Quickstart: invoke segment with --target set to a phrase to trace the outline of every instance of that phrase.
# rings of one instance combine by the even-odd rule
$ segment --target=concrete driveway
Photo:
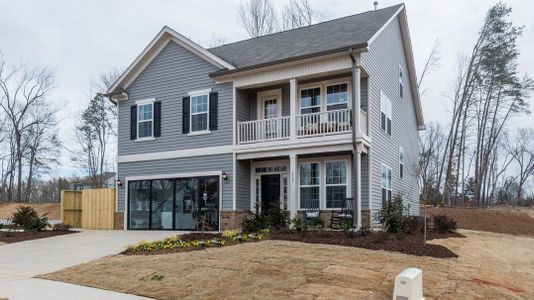
[[[75,265],[87,262],[106,256],[116,254],[124,249],[128,245],[143,240],[155,240],[174,235],[177,232],[163,231],[83,231],[79,233],[4,245],[0,245],[0,298],[5,297],[11,300],[25,299],[147,299],[141,297],[53,281],[32,278],[37,275],[51,272]]]

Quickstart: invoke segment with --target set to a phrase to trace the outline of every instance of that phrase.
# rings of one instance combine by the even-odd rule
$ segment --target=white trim
[[[264,102],[269,100],[273,100],[276,99],[277,107],[277,118],[280,118],[282,115],[282,89],[272,89],[274,90],[262,91],[257,93],[257,98],[256,96],[257,102],[257,120],[261,120],[265,119],[264,116]]]
[[[135,101],[136,106],[137,105],[140,105],[152,103],[156,101],[156,98],[147,98],[149,99],[144,99]]]
[[[346,155],[332,155],[332,156],[305,158],[298,159],[297,166],[297,176],[296,180],[297,194],[296,198],[297,204],[297,210],[301,210],[300,203],[300,165],[303,163],[319,163],[320,179],[320,197],[319,201],[320,205],[320,210],[326,211],[339,210],[339,208],[326,208],[326,162],[342,161],[346,161],[347,170],[346,197],[350,197],[352,190],[352,167],[350,161],[350,156]]]
[[[167,179],[184,178],[191,177],[214,176],[219,176],[219,204],[218,215],[219,224],[218,232],[221,228],[221,213],[223,210],[223,187],[224,181],[222,178],[222,170],[220,171],[195,172],[183,173],[159,174],[155,175],[135,176],[131,176],[125,177],[125,182],[123,186],[125,190],[124,197],[123,224],[123,229],[128,231],[128,211],[129,203],[128,192],[129,188],[128,186],[129,181],[148,180]],[[180,231],[173,229],[171,230]]]
[[[205,90],[193,91],[191,96],[190,94],[189,109],[189,131],[188,136],[191,135],[198,135],[209,134],[212,132],[209,130],[210,126],[210,92],[208,92],[206,88]],[[194,131],[192,127],[193,123],[192,124],[193,115],[200,115],[205,114],[207,118],[206,129]],[[206,111],[204,112],[198,112],[194,113],[192,112],[193,102],[193,98],[196,97],[203,97],[201,96],[206,96],[207,100],[206,107]]]
[[[151,136],[148,137],[138,138],[133,141],[136,142],[141,142],[152,141],[156,139],[155,137]]]
[[[169,159],[189,157],[206,156],[211,155],[228,154],[232,153],[233,145],[227,145],[225,146],[221,146],[198,148],[179,150],[160,152],[145,153],[141,154],[126,155],[118,156],[116,162],[120,163],[147,161]]]
[[[351,89],[352,89],[351,78],[349,77],[343,77],[341,78],[337,78],[319,81],[311,82],[305,84],[299,85],[297,99],[298,114],[302,116],[301,97],[301,91],[304,90],[316,88],[320,88],[320,112],[327,112],[328,105],[327,104],[327,87],[329,86],[341,84],[347,84],[347,108],[351,108],[352,105],[350,100],[352,96]]]
[[[282,207],[284,194],[283,191],[283,185],[284,175],[288,181],[288,189],[287,210],[289,210],[289,181],[290,167],[290,163],[289,158],[285,160],[280,160],[258,161],[252,161],[250,165],[250,210],[255,212],[256,196],[256,180],[259,179],[259,203],[261,204],[262,199],[261,196],[261,175],[273,175],[280,174],[280,204]],[[270,167],[272,166],[282,166],[286,167],[286,171],[275,171],[271,172],[257,173],[255,169],[263,167]],[[258,210],[261,212],[261,205]]]
[[[161,51],[170,41],[174,42],[209,62],[220,68],[225,68],[231,70],[235,69],[235,67],[202,47],[174,30],[166,26],[165,25],[156,36],[143,50],[129,66],[126,70],[115,82],[108,90],[107,93],[111,93],[120,87],[126,89],[148,65]]]
[[[374,41],[397,16],[399,13],[405,9],[404,4],[401,5],[401,6],[390,18],[368,41],[368,45],[370,46]]]
[[[187,134],[187,136],[195,136],[204,135],[208,135],[212,133],[211,130],[203,130],[201,131],[194,131]]]
[[[194,91],[191,91],[186,94],[189,96],[200,96],[202,95],[211,93],[212,89],[211,88],[207,88],[207,89],[198,90]]]
[[[137,116],[136,117],[136,133],[137,135],[135,141],[146,141],[153,140],[155,139],[154,134],[154,130],[155,126],[154,121],[154,103],[155,99],[146,99],[148,100],[144,100],[136,101],[136,107],[137,105],[136,112]],[[151,134],[150,136],[143,137],[139,137],[139,124],[144,122],[151,122],[152,125]],[[143,120],[141,121],[139,117],[139,108],[140,106],[144,106],[146,105],[151,105],[151,116],[150,120]]]

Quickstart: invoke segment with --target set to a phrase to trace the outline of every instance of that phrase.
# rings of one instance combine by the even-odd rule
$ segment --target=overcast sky
[[[246,32],[238,24],[237,9],[241,0],[208,1],[204,0],[157,1],[123,0],[60,1],[52,0],[18,1],[0,0],[0,50],[11,63],[50,67],[55,72],[57,85],[53,95],[54,101],[63,108],[60,115],[61,137],[66,148],[73,148],[73,133],[77,116],[88,102],[91,83],[102,73],[114,68],[125,69],[159,31],[163,26],[167,25],[202,45],[221,38],[228,42],[247,38]],[[430,1],[424,0],[414,0],[406,2],[410,33],[413,46],[417,70],[419,73],[436,37],[441,40],[441,60],[439,69],[426,79],[425,92],[422,98],[425,121],[446,123],[451,104],[450,100],[458,57],[469,53],[487,10],[496,2],[485,0]],[[519,41],[521,53],[519,64],[522,72],[534,73],[534,1],[528,0],[504,1],[513,8],[512,21],[517,25],[525,25],[523,36]],[[326,13],[329,19],[336,18],[371,10],[373,0],[310,0],[314,7]],[[70,154],[64,150],[60,172],[52,175],[70,175],[77,171],[70,162]],[[515,125],[534,127],[534,116],[521,116],[513,121]],[[380,0],[379,7],[391,6],[403,2],[398,0]],[[288,1],[276,0],[275,5],[279,8],[283,7]]]

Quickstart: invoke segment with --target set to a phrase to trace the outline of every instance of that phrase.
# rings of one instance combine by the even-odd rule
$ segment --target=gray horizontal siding
[[[171,41],[140,74],[127,90],[130,99],[119,104],[118,139],[119,155],[126,155],[174,150],[226,145],[232,145],[232,83],[218,85],[207,75],[218,68],[175,43]],[[214,131],[209,135],[189,136],[182,134],[182,99],[188,92],[209,88],[218,93],[218,130]],[[137,142],[130,140],[130,108],[138,100],[148,99],[154,98],[162,103],[161,124],[161,136],[151,141]]]
[[[136,176],[143,176],[160,175],[164,176],[173,174],[199,172],[207,172],[224,171],[228,174],[233,174],[232,167],[233,154],[229,153],[220,155],[169,159],[138,162],[118,163],[118,178],[124,182],[127,177]],[[232,185],[231,179],[226,182],[222,182],[222,201],[223,205],[222,209],[227,210],[232,210]],[[126,185],[118,189],[118,194],[117,211],[122,212],[124,209],[126,201],[125,197]]]
[[[361,161],[361,190],[362,188],[361,194],[362,198],[361,205],[362,209],[368,209],[369,207],[369,176],[368,172],[369,164],[369,156],[364,154],[362,154]]]
[[[236,163],[236,210],[250,210],[250,197],[251,193],[250,188],[250,175],[251,177],[250,168],[250,160],[237,160]]]
[[[390,23],[374,42],[370,51],[362,55],[362,65],[369,74],[368,83],[368,95],[370,107],[370,128],[372,141],[371,150],[371,177],[372,190],[370,207],[373,211],[381,208],[381,193],[380,170],[382,162],[392,168],[392,183],[393,193],[402,193],[405,200],[405,206],[410,206],[412,214],[418,214],[418,197],[419,191],[418,180],[414,173],[413,167],[418,160],[419,139],[414,108],[405,56],[399,22],[398,19]],[[384,92],[392,102],[392,136],[387,135],[380,127],[380,91]],[[403,180],[399,176],[399,146],[403,146],[405,153],[405,170]],[[404,69],[404,99],[399,97],[399,64]]]

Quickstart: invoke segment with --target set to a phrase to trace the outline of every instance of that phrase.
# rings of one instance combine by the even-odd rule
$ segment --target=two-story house
[[[326,213],[343,208],[349,198],[356,210],[356,225],[372,226],[372,214],[397,193],[401,193],[410,214],[418,214],[418,184],[417,171],[419,131],[424,128],[405,9],[402,4],[295,29],[206,49],[165,26],[107,92],[118,107],[118,179],[122,184],[118,188],[117,219],[124,220],[124,229],[178,229],[191,230],[207,224],[216,231],[238,226],[240,217],[246,211],[281,207],[294,217],[305,207],[313,206]]]

